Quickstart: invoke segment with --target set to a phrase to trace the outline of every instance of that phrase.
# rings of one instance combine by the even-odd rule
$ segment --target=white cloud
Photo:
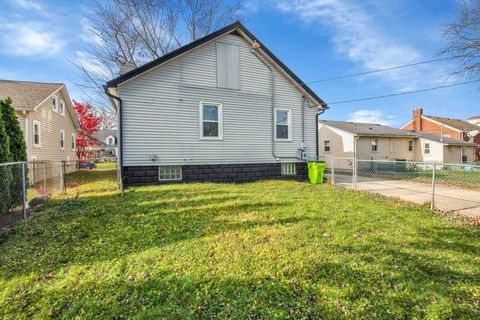
[[[33,1],[34,0],[10,0],[10,2],[18,7],[19,7],[26,10],[31,10],[35,11],[44,15],[48,15],[47,12],[41,3],[37,0]]]
[[[422,60],[422,54],[417,48],[391,35],[384,31],[388,26],[379,25],[372,14],[357,2],[349,0],[274,0],[273,4],[276,9],[286,14],[295,14],[301,22],[317,28],[321,27],[331,32],[332,40],[338,53],[353,62],[361,64],[364,69],[368,71],[406,64]],[[375,75],[394,82],[403,90],[417,86],[417,79],[421,78],[420,71],[415,71],[403,69],[379,73]]]
[[[50,29],[47,31],[43,25],[35,23],[21,22],[0,24],[0,40],[2,43],[1,51],[8,55],[15,56],[49,56],[55,54],[61,50],[65,43],[60,35]]]
[[[364,123],[373,123],[385,125],[392,125],[393,121],[393,116],[386,115],[380,110],[373,110],[361,109],[363,110],[358,110],[350,114],[349,112],[347,121],[351,122]]]
[[[110,79],[112,76],[108,69],[106,68],[96,60],[87,53],[83,51],[77,51],[75,52],[76,58],[76,62],[83,68],[90,73],[94,74],[98,76],[103,77],[106,79]]]

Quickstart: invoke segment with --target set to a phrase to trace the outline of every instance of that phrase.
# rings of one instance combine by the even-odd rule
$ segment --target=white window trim
[[[163,166],[159,166],[158,169],[158,180],[161,181],[181,181],[183,178],[183,173],[182,166],[180,165],[167,165]],[[180,169],[179,172],[179,176],[172,178],[161,178],[161,172],[160,172],[162,168],[166,168],[167,167],[177,167]],[[176,171],[175,175],[177,173]]]
[[[296,175],[296,163],[294,162],[291,162],[287,163],[281,163],[281,175]]]
[[[217,103],[202,101],[200,101],[199,106],[199,139],[202,140],[223,140],[223,104],[221,103]],[[203,134],[203,107],[204,105],[211,106],[217,106],[218,108],[218,137],[204,137]]]
[[[431,153],[431,144],[427,142],[425,143],[423,143],[423,154],[426,155],[430,155]],[[426,148],[427,144],[428,146],[428,148]],[[428,149],[428,154],[426,151]]]
[[[71,143],[72,151],[75,151],[76,149],[76,137],[75,133],[72,133],[71,136],[71,140],[72,138]]]
[[[40,121],[34,120],[33,121],[33,125],[32,129],[33,135],[33,146],[38,148],[41,147],[41,139],[42,141],[41,132],[41,125]],[[39,131],[38,129],[39,142],[37,145],[35,142],[35,125],[38,125]]]
[[[52,111],[58,113],[58,107],[59,109],[58,102],[59,100],[57,96],[55,94],[53,97],[52,95]],[[53,101],[55,101],[55,105],[53,102]]]
[[[371,152],[379,152],[379,139],[377,138],[372,138],[370,142],[371,142],[370,145]],[[373,142],[376,141],[376,150],[373,150],[373,145],[374,147]]]
[[[331,140],[324,140],[323,143],[323,149],[324,153],[331,153],[332,151],[332,147]],[[325,150],[326,144],[327,141],[329,144],[329,149],[331,150],[327,151]]]
[[[60,148],[61,150],[65,150],[65,130],[61,129],[60,130]],[[63,148],[62,145],[62,139],[63,141]]]
[[[274,141],[283,142],[291,142],[292,140],[292,111],[291,109],[279,108],[274,108]],[[281,139],[277,138],[277,111],[280,111],[287,112],[288,132],[288,138],[286,139]]]
[[[65,116],[65,109],[66,107],[65,102],[62,98],[60,101],[59,108],[59,114],[63,116]]]

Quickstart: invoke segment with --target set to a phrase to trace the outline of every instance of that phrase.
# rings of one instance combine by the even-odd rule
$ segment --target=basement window
[[[159,181],[177,181],[182,180],[182,166],[159,166]]]
[[[281,174],[284,175],[296,175],[296,163],[281,163]]]

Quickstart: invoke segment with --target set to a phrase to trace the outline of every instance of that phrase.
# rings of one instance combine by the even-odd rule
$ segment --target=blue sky
[[[273,0],[257,1],[247,0],[242,13],[247,27],[305,82],[421,61],[435,59],[442,44],[442,31],[446,24],[454,20],[459,0],[366,0],[362,1],[346,0]],[[85,23],[88,18],[88,1],[1,0],[0,5],[0,79],[9,79],[66,83],[72,98],[82,101],[85,97],[77,86],[78,76],[74,62],[80,60],[95,67],[85,51],[92,38]],[[378,122],[398,127],[410,119],[412,108],[419,106],[428,114],[463,119],[480,114],[479,99],[480,91],[478,83],[434,91],[378,100],[332,105],[323,119]],[[449,62],[439,62],[425,65],[341,80],[311,84],[311,88],[327,102],[353,99],[426,88],[463,81],[454,77],[448,77]]]

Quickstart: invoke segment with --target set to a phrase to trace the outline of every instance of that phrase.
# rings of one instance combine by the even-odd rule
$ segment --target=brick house
[[[408,123],[401,127],[400,129],[426,132],[443,137],[457,139],[459,140],[472,142],[480,145],[480,133],[478,133],[473,137],[470,136],[472,132],[480,132],[480,127],[472,123],[463,120],[424,115],[422,108],[414,108],[412,119]],[[480,159],[480,148],[476,148],[476,160]]]

